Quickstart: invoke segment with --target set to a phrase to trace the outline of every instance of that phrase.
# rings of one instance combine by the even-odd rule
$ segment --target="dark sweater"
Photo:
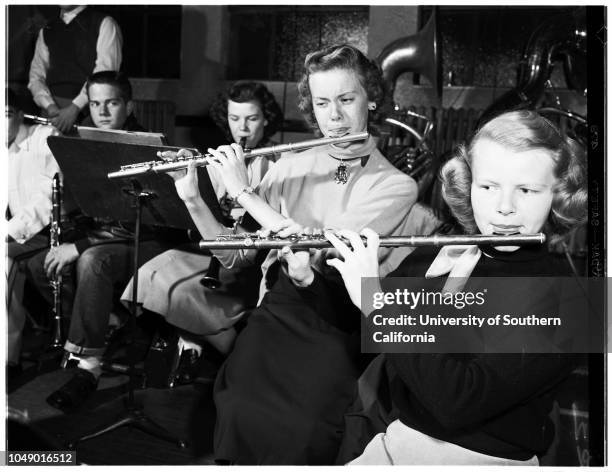
[[[391,399],[399,414],[402,423],[435,438],[459,445],[480,453],[517,460],[525,460],[545,452],[554,437],[554,427],[548,417],[552,405],[555,388],[575,367],[577,358],[567,355],[535,354],[386,354],[386,366],[390,383]],[[472,277],[553,276],[569,276],[569,268],[542,248],[523,248],[511,253],[503,253],[491,248],[482,248],[484,253],[472,273]],[[389,277],[423,277],[439,250],[436,248],[420,248],[413,252]],[[343,313],[332,314],[330,306],[325,304],[330,297],[325,280],[318,275],[313,285],[307,298],[322,317],[334,319]],[[440,287],[447,277],[440,277]]]
[[[43,29],[43,37],[49,51],[50,61],[46,79],[48,87],[53,95],[67,98],[71,98],[79,94],[87,78],[93,71],[97,55],[97,43],[100,27],[105,15],[95,11],[90,8],[86,8],[77,15],[69,24],[65,24],[60,17],[55,18]]]

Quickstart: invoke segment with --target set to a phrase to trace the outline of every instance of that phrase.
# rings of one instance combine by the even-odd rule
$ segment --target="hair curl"
[[[317,132],[320,133],[314,113],[311,92],[309,84],[309,77],[313,73],[335,69],[345,69],[355,71],[360,82],[367,94],[368,100],[376,104],[375,110],[369,110],[368,117],[368,130],[373,133],[378,131],[376,125],[382,121],[391,108],[391,104],[388,92],[388,88],[383,78],[380,68],[374,61],[369,59],[358,49],[348,44],[343,44],[325,48],[309,54],[305,59],[302,78],[298,84],[298,89],[300,100],[298,106],[308,124]]]
[[[108,70],[106,71],[101,71],[94,73],[88,77],[86,84],[86,90],[89,95],[89,88],[94,84],[106,84],[115,87],[119,92],[120,96],[124,101],[126,103],[132,100],[132,87],[127,75],[119,71]]]
[[[217,126],[224,134],[229,141],[233,140],[230,128],[228,122],[228,101],[230,100],[237,103],[256,102],[262,111],[264,118],[268,122],[263,131],[263,141],[267,140],[277,132],[281,128],[283,121],[283,113],[274,96],[266,87],[265,85],[259,82],[243,81],[237,81],[217,96],[210,109],[210,115]]]
[[[555,125],[535,111],[519,110],[502,114],[483,125],[475,134],[468,146],[461,146],[455,156],[442,167],[440,174],[443,185],[443,196],[454,216],[468,234],[474,234],[478,232],[471,203],[472,165],[474,145],[480,139],[486,138],[517,152],[522,152],[540,149],[550,152],[555,164],[554,171],[557,182],[553,190],[554,194],[550,213],[545,229],[547,233],[554,235],[562,235],[574,227],[586,221],[588,197],[586,171],[586,152],[576,141],[562,134]]]

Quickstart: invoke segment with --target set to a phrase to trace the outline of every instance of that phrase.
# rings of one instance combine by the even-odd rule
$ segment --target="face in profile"
[[[103,129],[122,129],[128,116],[132,111],[132,101],[126,103],[122,97],[118,88],[108,84],[101,84],[93,83],[88,90],[90,114],[96,127]]]
[[[373,106],[374,102],[369,102],[366,90],[361,84],[356,72],[348,69],[333,69],[312,73],[309,77],[309,86],[312,98],[313,111],[320,131],[326,137],[339,137],[349,134],[359,133],[367,130],[368,118],[368,104]],[[345,143],[337,146],[343,147],[360,146],[355,143]]]
[[[5,117],[7,121],[7,133],[6,144],[8,148],[13,142],[15,140],[19,130],[20,125],[22,121],[22,112],[15,108],[11,106],[5,106]]]
[[[247,138],[246,145],[247,148],[254,148],[259,144],[263,137],[265,127],[268,123],[259,104],[255,101],[241,102],[241,103],[228,100],[228,123],[234,142],[239,143],[242,138]]]
[[[490,139],[482,138],[474,144],[472,155],[472,175],[471,200],[475,221],[481,233],[489,235],[507,235],[536,233],[542,231],[551,209],[556,179],[554,175],[554,162],[550,152],[542,149],[535,149],[522,152],[513,151]],[[499,250],[516,250],[518,247],[500,247]]]

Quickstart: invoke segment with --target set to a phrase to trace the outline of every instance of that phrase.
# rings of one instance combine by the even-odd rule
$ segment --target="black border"
[[[603,6],[588,6],[586,18],[587,32],[587,64],[588,94],[587,98],[589,139],[588,154],[589,197],[588,214],[588,245],[587,264],[589,277],[606,277],[606,192],[606,92],[605,58],[606,44],[606,17],[607,9]],[[589,441],[590,459],[589,466],[603,466],[606,462],[606,372],[606,348],[602,345],[602,354],[589,354]],[[601,303],[606,303],[605,296]]]

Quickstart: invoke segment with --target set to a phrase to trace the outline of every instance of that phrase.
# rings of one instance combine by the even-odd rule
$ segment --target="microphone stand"
[[[134,394],[134,379],[135,371],[133,351],[128,353],[129,364],[126,370],[129,377],[127,398],[125,402],[125,410],[112,422],[69,442],[66,447],[73,450],[78,443],[97,437],[123,426],[129,426],[134,427],[157,438],[176,444],[181,448],[187,448],[187,442],[178,438],[146,416],[142,407],[136,404]],[[157,196],[155,193],[143,190],[139,182],[131,179],[132,188],[123,188],[123,192],[133,197],[136,211],[134,238],[133,275],[133,286],[131,308],[131,315],[129,321],[129,331],[133,337],[136,328],[139,255],[139,247],[141,220],[141,214],[143,202]],[[129,346],[133,346],[133,342],[129,342]],[[130,352],[134,350],[128,348]]]

